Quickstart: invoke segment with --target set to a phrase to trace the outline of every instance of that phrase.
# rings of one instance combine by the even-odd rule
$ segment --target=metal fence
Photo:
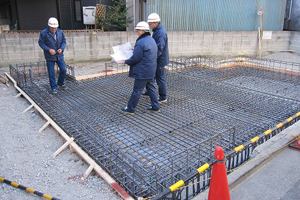
[[[285,10],[287,2],[286,0],[258,0],[254,1],[244,0],[233,0],[229,1],[221,0],[191,0],[187,1],[179,0],[147,0],[147,14],[155,12],[159,14],[163,25],[169,31],[257,31],[260,24],[260,17],[256,12],[262,8],[263,10],[262,26],[264,30],[275,31],[282,31],[285,17]]]
[[[86,152],[104,169],[131,195],[135,198],[164,194],[164,199],[189,199],[209,186],[210,170],[195,176],[195,171],[204,164],[213,162],[213,154],[215,146],[222,146],[227,157],[227,167],[232,168],[249,159],[255,145],[260,144],[278,131],[273,129],[270,134],[247,146],[250,139],[262,134],[279,123],[298,112],[300,108],[300,78],[300,64],[246,57],[223,58],[195,57],[173,60],[167,68],[168,102],[161,104],[161,113],[154,113],[147,111],[146,107],[151,103],[148,97],[141,97],[134,116],[120,112],[120,108],[126,105],[131,93],[133,82],[126,73],[112,73],[106,76],[77,81],[73,79],[67,79],[68,90],[59,91],[58,95],[52,95],[49,87],[48,78],[38,73],[46,71],[46,65],[40,68],[41,64],[19,64],[11,67],[11,75],[22,89]],[[196,183],[188,187],[169,193],[166,188],[183,179],[190,183]],[[233,154],[234,148],[244,144],[244,149]],[[106,65],[108,71],[116,65],[111,63]],[[283,128],[294,122],[296,118],[286,124]],[[197,184],[201,179],[206,181]]]

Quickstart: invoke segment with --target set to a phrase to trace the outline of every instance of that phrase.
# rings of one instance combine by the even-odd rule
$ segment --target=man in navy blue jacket
[[[160,22],[160,18],[158,14],[157,13],[153,13],[148,16],[148,20],[147,20],[150,26],[153,31],[153,35],[152,36],[156,42],[158,48],[157,63],[157,68],[156,75],[155,79],[158,86],[159,92],[159,103],[166,102],[167,100],[166,77],[165,79],[165,67],[169,62],[168,40],[168,37],[167,32]],[[148,95],[148,91],[147,90],[142,94],[144,95]]]
[[[129,59],[121,62],[122,64],[126,64],[130,66],[129,77],[135,78],[134,84],[133,91],[131,96],[126,107],[120,109],[127,114],[134,114],[137,105],[144,88],[146,87],[150,97],[151,101],[151,106],[147,107],[147,111],[148,110],[156,112],[160,112],[157,95],[156,89],[154,85],[155,81],[154,79],[157,65],[156,61],[157,57],[157,47],[155,41],[150,34],[150,30],[149,26],[147,22],[142,21],[137,24],[136,29],[138,36],[139,36],[134,47],[133,54]]]
[[[48,27],[42,31],[41,31],[38,43],[40,47],[44,50],[44,54],[47,64],[48,73],[50,82],[51,89],[53,94],[57,93],[58,86],[59,86],[63,89],[67,89],[67,87],[64,82],[65,81],[66,71],[63,52],[66,47],[66,40],[62,30],[58,28],[59,24],[57,19],[53,17],[51,17],[48,21]],[[56,61],[59,68],[59,75],[58,82],[56,83],[54,66]]]

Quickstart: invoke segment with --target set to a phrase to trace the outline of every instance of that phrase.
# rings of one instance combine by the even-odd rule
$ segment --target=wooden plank
[[[39,130],[39,133],[41,133],[50,123],[48,120]]]
[[[33,104],[31,105],[26,109],[23,111],[23,115],[24,114],[34,106]]]
[[[69,139],[69,140],[65,142],[63,146],[62,146],[54,153],[52,157],[55,158],[60,152],[61,154],[61,151],[67,147],[70,143],[74,141],[74,138],[73,137]]]
[[[115,71],[109,72],[105,72],[94,74],[82,76],[76,77],[74,78],[78,81],[79,80],[84,80],[86,79],[99,77],[113,74],[128,72],[128,69],[126,69],[122,70]]]
[[[92,163],[87,170],[83,175],[81,179],[82,180],[86,179],[91,172],[95,167],[96,163]]]

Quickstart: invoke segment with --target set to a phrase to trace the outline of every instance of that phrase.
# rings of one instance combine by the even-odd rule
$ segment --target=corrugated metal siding
[[[299,17],[300,9],[300,1],[295,1],[295,0],[291,3],[293,3],[291,13],[290,26],[288,26],[286,27],[290,30],[295,30],[299,31],[300,29],[300,15]]]
[[[263,30],[281,31],[283,28],[285,9],[287,0],[147,0],[147,14],[155,12],[159,14],[164,25],[168,31],[254,31],[258,30],[260,20],[257,12],[261,6],[264,10],[263,21]]]

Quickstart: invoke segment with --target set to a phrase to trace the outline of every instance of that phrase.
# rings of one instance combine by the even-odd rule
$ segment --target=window
[[[9,15],[8,6],[7,6],[4,4],[0,4],[0,19],[8,19],[9,17]]]
[[[81,22],[82,20],[82,14],[81,1],[79,0],[75,0],[75,21],[77,22]]]

